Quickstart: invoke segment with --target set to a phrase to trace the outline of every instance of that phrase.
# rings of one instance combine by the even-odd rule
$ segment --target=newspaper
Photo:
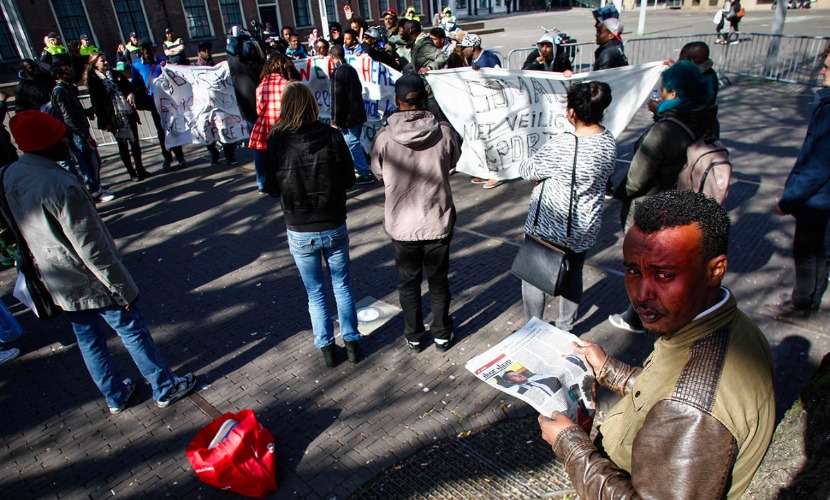
[[[571,344],[578,341],[577,337],[536,318],[532,318],[526,325],[495,346],[467,362],[466,368],[480,379],[500,390],[527,402],[542,415],[549,416],[555,411],[561,412],[576,422],[579,416],[592,415],[595,405],[593,392],[594,378],[593,371],[583,356],[574,352]]]

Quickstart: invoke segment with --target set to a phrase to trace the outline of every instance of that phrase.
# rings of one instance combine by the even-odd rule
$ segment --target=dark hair
[[[430,36],[435,36],[441,38],[446,38],[446,32],[442,27],[438,26],[431,29],[430,34]]]
[[[342,27],[340,23],[338,22],[331,22],[329,25],[329,31],[334,30],[332,29],[337,29],[337,30],[342,32]]]
[[[345,58],[345,51],[342,45],[336,44],[332,44],[329,51],[329,56],[333,58],[341,60]]]
[[[359,35],[358,36],[358,32],[353,29],[350,28],[343,31],[344,38],[346,34],[351,34],[354,39],[357,40]]]
[[[293,27],[289,25],[286,25],[282,27],[281,31],[283,31],[287,29],[292,33],[294,33],[294,29]]]
[[[46,75],[48,74],[46,70],[37,62],[32,59],[23,59],[20,64],[19,70],[26,76],[30,78],[34,78]]]
[[[729,232],[731,223],[729,216],[726,211],[718,202],[704,194],[693,191],[679,191],[672,190],[662,192],[637,203],[634,210],[634,225],[645,234],[653,234],[662,230],[694,224],[698,226],[702,232],[701,257],[704,263],[716,257],[727,253]]]
[[[325,46],[328,50],[330,45],[328,41],[321,37],[317,39],[317,40],[315,43],[315,47],[316,49],[316,44],[323,43]]]
[[[276,52],[270,56],[263,67],[260,77],[260,81],[262,81],[271,74],[277,73],[287,80],[291,79],[290,69],[293,65],[283,54]]]
[[[364,29],[364,30],[368,28],[368,26],[365,20],[359,17],[354,17],[348,20],[350,25],[353,23],[357,23],[359,27]]]
[[[710,56],[710,51],[709,47],[705,42],[699,41],[695,41],[684,45],[680,52],[678,59],[681,60],[687,60],[696,64],[700,64],[706,61]]]
[[[406,20],[404,24],[404,28],[408,30],[411,33],[419,34],[422,30],[422,27],[419,21],[415,20]]]
[[[678,98],[688,98],[697,103],[703,104],[711,101],[713,94],[713,89],[710,79],[704,77],[697,65],[690,61],[678,61],[662,73],[663,86],[666,90],[675,92]]]
[[[598,124],[602,121],[604,112],[612,101],[611,88],[606,82],[591,81],[576,84],[571,86],[567,92],[567,107],[574,110],[577,119],[586,125],[591,125]]]

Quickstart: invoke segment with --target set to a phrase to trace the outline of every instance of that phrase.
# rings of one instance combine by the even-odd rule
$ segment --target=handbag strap
[[[569,242],[572,230],[573,205],[575,190],[575,180],[578,150],[578,137],[574,135],[575,140],[574,150],[575,148],[570,191],[569,207],[567,225],[567,236],[566,238]],[[542,182],[542,188],[540,192],[539,200],[537,204],[537,208],[531,229],[531,234],[535,234],[544,194],[544,190],[547,179]]]

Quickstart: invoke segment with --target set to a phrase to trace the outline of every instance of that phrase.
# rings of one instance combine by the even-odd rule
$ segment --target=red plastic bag
[[[199,431],[186,450],[186,454],[199,479],[207,484],[243,495],[262,499],[277,488],[275,476],[274,440],[272,434],[257,421],[253,411],[245,409],[236,414],[226,413]],[[229,418],[239,422],[223,436],[217,437],[217,434]],[[208,449],[212,441],[221,441],[212,448]]]

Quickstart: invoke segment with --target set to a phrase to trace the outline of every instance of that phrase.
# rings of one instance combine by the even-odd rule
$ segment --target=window
[[[338,8],[336,2],[333,0],[325,0],[326,11],[327,13],[327,18],[329,23],[338,21]]]
[[[371,14],[368,0],[358,0],[359,10],[359,17],[363,18],[364,20],[368,20],[373,18],[372,14]]]
[[[208,37],[212,36],[212,31],[206,7],[204,0],[182,0],[186,21],[190,38]]]
[[[139,39],[148,39],[152,40],[153,38],[150,34],[142,7],[142,2],[139,0],[113,0],[113,4],[117,19],[120,26],[123,38],[126,42],[131,32],[136,32]]]
[[[52,6],[57,20],[60,26],[63,37],[65,43],[71,40],[79,40],[82,34],[93,35],[81,0],[52,0]]]
[[[295,26],[309,26],[311,23],[311,19],[309,5],[307,0],[292,0],[294,10],[295,20]]]
[[[0,61],[11,60],[21,58],[11,32],[8,21],[3,13],[0,13]]]
[[[225,33],[229,31],[231,27],[235,25],[244,27],[245,24],[243,18],[239,0],[219,0],[219,5],[222,17],[222,20]]]

